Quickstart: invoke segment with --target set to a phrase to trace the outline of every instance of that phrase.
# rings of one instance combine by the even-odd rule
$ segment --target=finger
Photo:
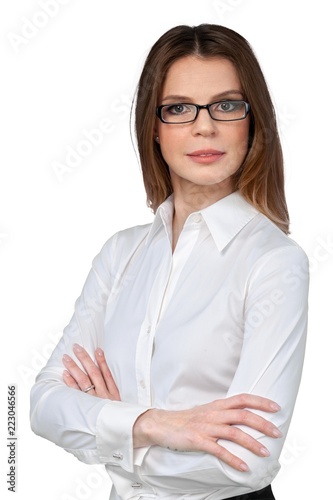
[[[80,369],[74,360],[69,356],[65,354],[63,357],[63,363],[66,369],[72,377],[76,382],[80,390],[84,391],[87,388],[92,385],[92,383],[90,379],[86,373]],[[89,391],[91,395],[93,391]]]
[[[242,409],[245,408],[249,408],[256,409],[268,412],[278,412],[281,408],[276,402],[270,399],[266,398],[256,395],[243,393],[233,396],[227,398],[223,400],[220,400],[225,409],[236,408]]]
[[[107,364],[103,350],[99,347],[95,352],[97,362],[107,386],[110,395],[113,400],[120,400],[120,395],[116,384],[109,368]]]
[[[249,468],[247,464],[242,460],[238,457],[234,455],[222,446],[215,442],[207,442],[206,446],[202,450],[206,452],[217,457],[217,458],[233,468],[241,472],[248,472]]]
[[[101,371],[84,348],[78,344],[74,344],[73,349],[74,352],[77,357],[86,371],[89,378],[91,382],[95,387],[95,392],[98,397],[111,399],[105,380]]]
[[[222,423],[232,425],[243,425],[259,431],[260,432],[268,436],[275,438],[282,437],[282,434],[278,428],[271,422],[267,420],[261,416],[254,413],[248,410],[230,410],[227,412],[221,412],[219,417]]]
[[[73,377],[71,375],[67,370],[64,370],[63,375],[63,380],[68,387],[78,390],[80,390],[80,388]]]
[[[99,369],[85,349],[81,346],[77,344],[74,344],[73,351],[78,359],[81,363],[87,374],[94,385],[96,385],[97,381],[101,381],[98,379],[103,379]]]
[[[261,457],[268,457],[270,454],[269,450],[261,443],[251,436],[242,430],[234,426],[227,425],[215,430],[216,435],[219,436],[219,439],[223,439],[234,442],[243,447],[247,449],[253,453]]]

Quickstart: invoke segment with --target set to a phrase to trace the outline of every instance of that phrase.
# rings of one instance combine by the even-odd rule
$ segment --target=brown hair
[[[185,56],[194,55],[201,57],[222,57],[231,61],[237,69],[245,99],[251,104],[250,119],[249,148],[244,162],[234,177],[235,187],[249,202],[270,219],[285,233],[289,234],[289,218],[284,189],[283,155],[278,133],[274,108],[261,68],[249,43],[235,31],[220,25],[203,24],[194,27],[183,25],[175,27],[166,32],[152,47],[146,59],[138,85],[135,115],[135,128],[145,189],[147,194],[147,203],[154,211],[173,191],[168,166],[162,156],[159,146],[154,139],[154,131],[156,124],[156,108],[159,104],[159,100],[163,84],[168,70],[175,61]]]

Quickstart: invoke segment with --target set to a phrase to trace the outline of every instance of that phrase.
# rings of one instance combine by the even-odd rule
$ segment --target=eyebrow
[[[168,95],[162,99],[162,102],[167,101],[187,102],[191,102],[193,100],[187,96],[181,95]],[[223,92],[216,95],[212,97],[211,101],[222,99],[228,96],[237,94],[243,97],[244,97],[244,95],[242,91],[238,90],[229,90],[224,92]]]

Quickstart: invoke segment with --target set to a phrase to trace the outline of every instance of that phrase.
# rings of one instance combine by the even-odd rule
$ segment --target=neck
[[[173,250],[175,249],[177,242],[186,220],[191,213],[199,211],[211,205],[232,193],[234,189],[231,185],[227,186],[223,186],[223,190],[219,185],[212,186],[192,186],[192,189],[186,191],[179,189],[174,185],[174,213],[172,229],[173,235]]]

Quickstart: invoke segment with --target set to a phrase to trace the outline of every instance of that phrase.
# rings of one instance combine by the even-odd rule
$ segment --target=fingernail
[[[74,344],[73,346],[73,350],[76,352],[80,352],[82,351],[82,347],[78,344]]]
[[[270,456],[270,453],[268,449],[264,447],[263,446],[260,450],[260,454],[263,456],[267,456],[266,457]]]
[[[249,470],[249,466],[248,468],[247,464],[243,463],[240,465],[240,470],[244,472],[248,472]]]
[[[272,430],[274,431],[272,432],[275,437],[282,437],[283,434],[282,434],[280,430],[276,428],[277,429]]]
[[[270,404],[270,408],[271,406],[272,410],[277,411],[281,410],[281,408],[277,403],[273,402]]]
[[[70,376],[69,372],[65,370],[63,372],[64,377],[69,378]]]
[[[98,356],[102,356],[104,354],[102,349],[101,348],[97,348],[96,351],[95,351]]]
[[[71,358],[66,354],[64,355],[63,356],[63,361],[68,362],[72,361],[71,360]]]

